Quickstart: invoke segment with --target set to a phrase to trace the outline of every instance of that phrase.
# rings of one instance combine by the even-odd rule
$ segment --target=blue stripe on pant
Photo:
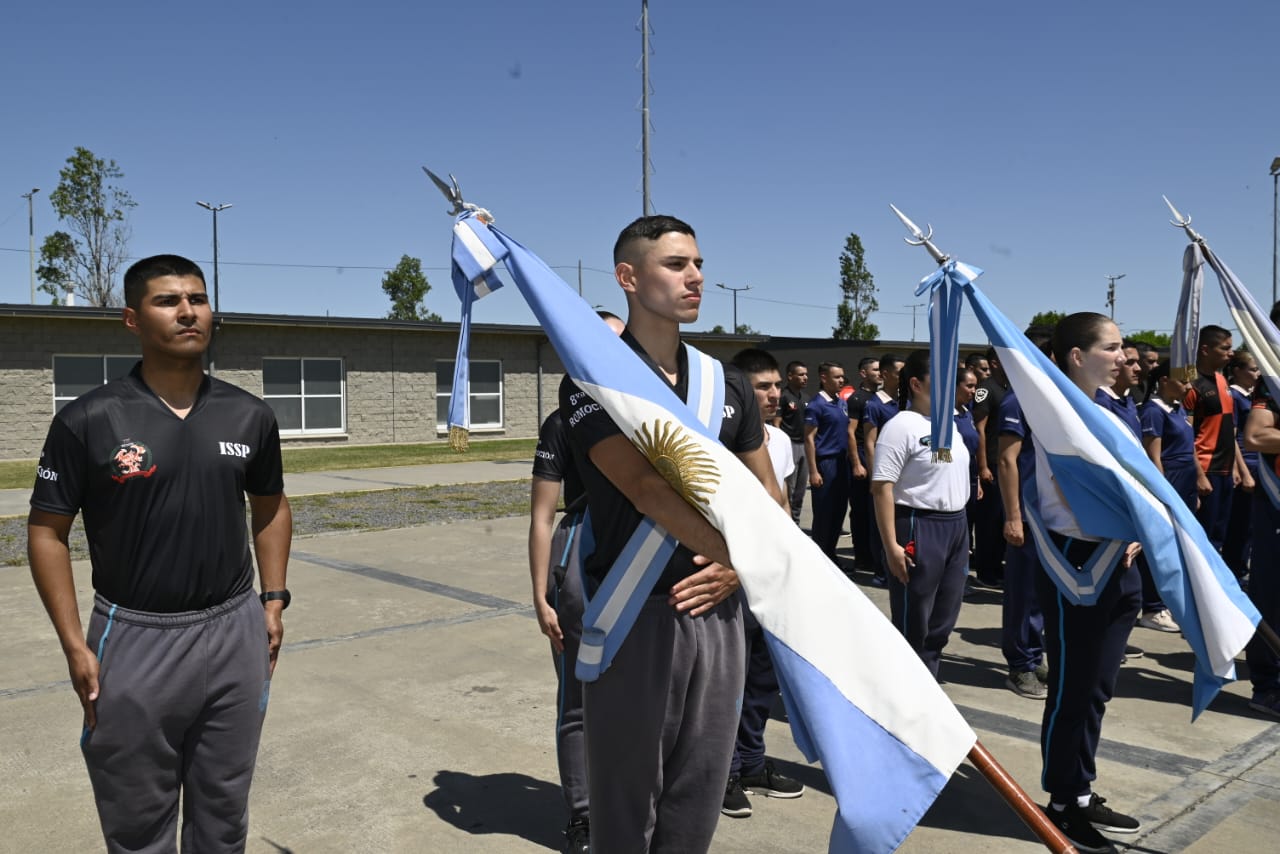
[[[850,465],[845,453],[817,458],[817,467],[823,481],[822,486],[812,486],[812,538],[832,561],[836,562],[836,548],[841,532],[849,498]]]
[[[908,568],[909,581],[905,586],[890,573],[889,587],[892,622],[935,677],[938,673],[941,652],[948,640],[959,614],[967,572],[969,533],[965,510],[950,512],[932,512],[897,506],[895,510],[896,540],[900,546],[915,541],[915,565]]]
[[[1045,635],[1049,670],[1048,691],[1042,724],[1041,741],[1043,765],[1042,784],[1053,802],[1066,803],[1089,793],[1096,774],[1095,760],[1105,706],[1113,694],[1125,647],[1140,608],[1141,580],[1136,567],[1116,567],[1093,606],[1072,605],[1064,598],[1046,572],[1035,573],[1036,589],[1044,611]],[[1054,543],[1067,545],[1067,559],[1079,568],[1092,554],[1098,543],[1073,541],[1053,533]]]

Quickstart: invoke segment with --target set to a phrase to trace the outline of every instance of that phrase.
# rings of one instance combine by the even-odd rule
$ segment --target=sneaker
[[[1093,793],[1090,798],[1088,806],[1081,808],[1077,807],[1080,811],[1096,829],[1113,833],[1126,834],[1136,833],[1141,826],[1140,822],[1135,818],[1125,815],[1105,806],[1106,799]]]
[[[997,591],[1002,590],[1002,581],[998,578],[985,578],[980,574],[976,574],[973,578],[972,585],[978,589],[993,590]]]
[[[1261,694],[1255,694],[1252,698],[1249,704],[1249,708],[1256,711],[1276,717],[1280,717],[1280,689],[1274,689]]]
[[[1037,679],[1043,684],[1047,684],[1049,670],[1047,664],[1043,662],[1040,662],[1033,671]]]
[[[728,780],[722,805],[722,814],[736,818],[743,818],[752,816],[752,808],[738,775],[731,775]]]
[[[755,774],[743,774],[740,779],[742,788],[748,793],[762,795],[767,797],[787,799],[802,797],[805,787],[797,781],[777,772],[772,760],[766,760],[763,769]]]
[[[1010,690],[1019,695],[1031,699],[1044,700],[1048,693],[1046,685],[1037,677],[1035,671],[1022,671],[1020,672],[1010,672],[1005,684]]]
[[[1142,627],[1168,633],[1176,633],[1181,630],[1172,617],[1169,609],[1163,609],[1152,613],[1144,613],[1139,619],[1137,624]]]
[[[564,832],[566,840],[562,849],[562,854],[589,854],[590,849],[589,840],[589,825],[587,820],[579,818],[569,822]]]
[[[1042,808],[1046,816],[1063,835],[1083,854],[1111,854],[1117,850],[1113,844],[1099,833],[1085,815],[1082,809],[1074,804],[1068,804],[1061,812],[1050,806]]]
[[[1130,645],[1126,645],[1123,660],[1127,662],[1128,660],[1142,658],[1145,654],[1143,650],[1137,647]]]
[[[876,574],[870,580],[870,585],[877,588],[888,588],[888,583],[887,576]]]

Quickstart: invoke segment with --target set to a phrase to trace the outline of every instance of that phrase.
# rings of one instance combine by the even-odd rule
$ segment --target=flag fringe
[[[469,448],[469,431],[465,428],[457,426],[450,426],[448,439],[450,447],[455,451],[461,453],[467,452]]]

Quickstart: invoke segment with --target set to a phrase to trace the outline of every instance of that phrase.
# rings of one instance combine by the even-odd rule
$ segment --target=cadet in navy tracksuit
[[[888,570],[892,621],[936,678],[940,657],[958,617],[967,575],[969,532],[965,509],[970,493],[969,452],[957,431],[951,450],[952,462],[937,461],[931,444],[929,353],[923,349],[910,354],[902,370],[900,412],[880,430],[875,450],[872,477],[872,494]]]
[[[1114,568],[1093,605],[1073,605],[1045,572],[1037,574],[1037,588],[1045,618],[1045,636],[1049,662],[1048,695],[1042,725],[1043,785],[1051,797],[1046,813],[1080,851],[1111,851],[1112,845],[1098,830],[1133,834],[1140,826],[1137,820],[1109,808],[1090,786],[1096,775],[1095,759],[1105,707],[1113,694],[1126,643],[1140,608],[1142,579],[1130,561],[1137,548],[1131,544],[1122,562]],[[1128,406],[1109,392],[1125,360],[1118,327],[1104,315],[1087,312],[1067,316],[1054,330],[1053,351],[1056,362],[1081,390],[1110,412],[1133,433],[1136,451],[1140,429]],[[1038,465],[1036,487],[1040,514],[1053,542],[1071,564],[1081,568],[1101,544],[1081,528],[1046,467]]]
[[[809,471],[809,480],[813,494],[811,536],[832,562],[837,563],[836,550],[849,498],[849,483],[851,474],[849,424],[845,401],[838,396],[844,384],[844,370],[838,363],[824,362],[819,367],[820,392],[808,402],[805,412],[805,440]]]
[[[1194,513],[1198,506],[1197,481],[1204,475],[1199,471],[1194,448],[1194,434],[1186,412],[1181,403],[1188,389],[1189,383],[1171,375],[1170,363],[1166,360],[1150,372],[1148,398],[1140,411],[1143,444],[1150,458]]]
[[[1244,426],[1252,407],[1251,397],[1259,381],[1260,370],[1254,358],[1248,352],[1235,352],[1225,369],[1236,418],[1236,440],[1247,477],[1243,477],[1233,490],[1232,507],[1222,551],[1223,559],[1238,579],[1247,575],[1250,561],[1252,504],[1258,476],[1258,453],[1245,449],[1243,443]]]
[[[1264,620],[1273,627],[1280,624],[1280,407],[1270,395],[1267,383],[1259,382],[1254,391],[1252,409],[1245,426],[1245,448],[1259,453],[1259,493],[1252,502],[1254,547],[1248,594]],[[1280,718],[1280,656],[1260,637],[1255,635],[1246,648],[1246,658],[1253,689],[1250,708]]]

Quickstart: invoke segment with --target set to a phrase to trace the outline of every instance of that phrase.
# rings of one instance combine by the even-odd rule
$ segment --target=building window
[[[503,378],[501,361],[481,361],[471,360],[470,365],[470,410],[471,430],[498,429],[503,428]],[[437,430],[442,431],[447,429],[455,361],[436,361],[436,398]]]
[[[54,409],[55,415],[67,404],[81,395],[110,381],[127,375],[138,360],[138,356],[124,355],[54,355],[53,360],[54,398]]]
[[[333,358],[264,358],[263,363],[263,399],[274,409],[281,435],[339,434],[345,432],[345,379],[342,360]]]

